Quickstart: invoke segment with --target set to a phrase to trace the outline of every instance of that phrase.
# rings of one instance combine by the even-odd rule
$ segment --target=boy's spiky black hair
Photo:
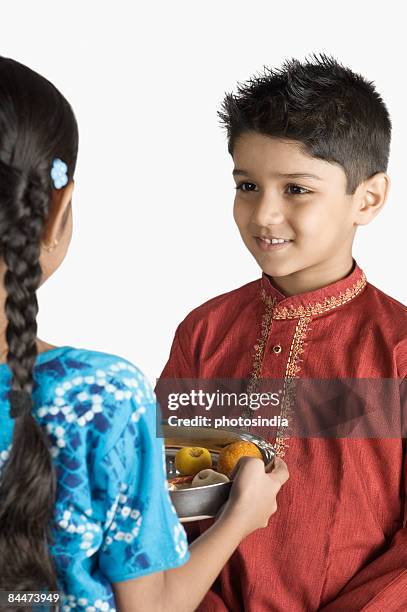
[[[264,73],[253,77],[244,83],[238,83],[237,94],[227,93],[217,114],[227,131],[228,150],[232,157],[236,139],[245,132],[254,131],[262,134],[301,142],[305,152],[316,158],[341,164],[347,178],[347,194],[353,194],[360,183],[378,172],[386,172],[388,163],[391,134],[391,121],[387,108],[372,82],[342,65],[334,58],[321,53],[311,55],[311,59],[301,62],[296,59],[286,60],[281,69],[271,69],[264,66]]]

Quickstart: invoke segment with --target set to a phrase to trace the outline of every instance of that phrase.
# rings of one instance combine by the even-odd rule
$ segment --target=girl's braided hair
[[[10,402],[10,416],[18,407],[18,403],[25,394],[32,402],[32,392],[35,384],[33,368],[37,354],[36,334],[38,306],[36,292],[41,283],[42,273],[40,263],[41,241],[49,212],[53,185],[50,176],[52,162],[55,157],[63,159],[68,167],[68,179],[73,180],[78,147],[78,130],[76,120],[69,103],[48,80],[19,62],[0,56],[0,255],[5,265],[4,286],[6,291],[5,312],[7,319],[6,338],[8,346],[7,363],[11,371],[11,391],[1,399]],[[15,419],[11,451],[0,475],[0,590],[13,591],[58,590],[56,571],[49,550],[49,543],[53,543],[50,524],[53,516],[56,493],[56,476],[49,447],[49,440],[29,409]]]

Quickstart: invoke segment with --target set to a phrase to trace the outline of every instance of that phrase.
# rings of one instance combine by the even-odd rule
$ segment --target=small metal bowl
[[[173,427],[164,422],[162,426],[165,447],[167,471],[167,478],[174,478],[180,475],[175,469],[174,458],[179,449],[185,446],[197,446],[207,448],[211,453],[214,467],[216,467],[217,460],[220,450],[225,446],[234,442],[244,440],[254,443],[259,449],[265,464],[272,462],[275,457],[274,447],[267,441],[242,429],[234,428],[223,428],[216,429],[209,427]],[[214,517],[227,500],[232,486],[232,482],[226,482],[198,487],[169,491],[172,502],[176,510],[181,522],[189,522]]]

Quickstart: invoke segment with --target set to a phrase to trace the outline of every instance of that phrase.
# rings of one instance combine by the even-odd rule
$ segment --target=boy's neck
[[[346,277],[354,270],[355,263],[351,255],[345,258],[327,261],[312,267],[306,268],[285,276],[279,277],[266,275],[271,279],[274,286],[287,297],[312,291],[325,287]]]

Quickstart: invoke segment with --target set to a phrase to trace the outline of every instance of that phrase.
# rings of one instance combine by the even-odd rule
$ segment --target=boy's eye
[[[291,192],[291,195],[303,195],[311,193],[311,191],[305,188],[298,185],[292,184],[294,185],[288,185],[288,189],[302,190],[302,192]]]
[[[292,185],[288,185],[287,189],[295,191],[289,191],[290,195],[304,195],[309,194],[312,192],[305,188],[295,184],[290,184]],[[256,185],[252,183],[248,182],[243,182],[235,187],[236,190],[240,190],[244,192],[253,191],[255,190]],[[247,185],[250,188],[246,188]]]
[[[253,191],[253,189],[243,189],[243,186],[249,185],[253,187],[255,187],[255,184],[247,182],[244,182],[235,187],[236,190],[240,190],[244,192],[249,191]]]

